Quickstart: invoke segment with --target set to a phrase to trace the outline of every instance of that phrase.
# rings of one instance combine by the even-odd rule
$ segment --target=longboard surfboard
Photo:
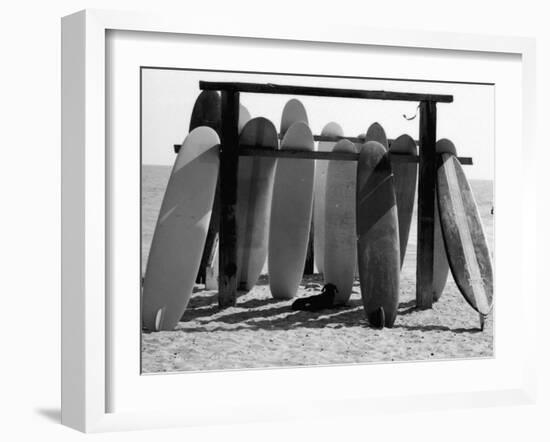
[[[280,138],[282,139],[290,127],[295,123],[300,121],[309,124],[306,110],[302,102],[297,99],[290,99],[284,106],[281,117],[280,132]],[[306,263],[304,267],[304,274],[309,274],[313,273],[313,262],[314,258],[313,241],[313,218],[312,220],[312,226],[310,227],[310,231],[306,256]]]
[[[371,141],[375,141],[379,143],[388,151],[388,140],[385,132],[382,126],[378,122],[374,122],[376,123],[371,124],[368,129],[365,136],[365,142]]]
[[[239,133],[241,133],[244,127],[251,119],[251,115],[249,111],[244,105],[240,104],[239,109],[238,127]]]
[[[218,290],[219,258],[219,249],[218,245],[219,241],[219,238],[216,238],[215,244],[213,245],[206,269],[206,273],[204,285],[206,290]]]
[[[338,290],[333,303],[337,305],[345,304],[349,299],[351,295],[355,273],[357,254],[356,214],[356,173],[357,166],[355,162],[339,161],[330,161],[327,169],[326,177],[325,213],[324,232],[325,236],[324,247],[324,282],[334,284]],[[356,153],[357,149],[354,143],[347,140],[341,140],[333,147],[333,152],[341,152]]]
[[[397,314],[399,295],[400,254],[397,210],[393,178],[389,154],[383,145],[378,142],[370,141],[361,146],[357,168],[356,221],[358,240],[358,266],[362,299],[368,322],[375,327],[392,327]]]
[[[441,227],[450,268],[456,283],[465,299],[480,315],[481,328],[483,329],[484,318],[491,312],[493,295],[493,274],[491,258],[480,215],[472,191],[461,166],[455,155],[445,153],[440,156],[441,163],[437,172],[437,189]]]
[[[221,95],[216,91],[208,91],[206,90],[201,92],[195,101],[191,115],[189,127],[189,132],[200,126],[207,126],[213,128],[219,135],[221,128]]]
[[[268,235],[276,160],[272,158],[256,157],[241,157],[239,161],[238,175],[236,217],[237,229],[237,280],[240,290],[250,290],[256,283],[267,258]],[[279,145],[277,130],[272,122],[262,117],[258,117],[251,120],[245,125],[240,135],[239,143],[241,147],[270,149],[277,150]]]
[[[200,126],[206,126],[210,127],[220,134],[221,126],[221,99],[220,94],[216,91],[205,90],[201,92],[194,103],[189,126],[189,132]],[[251,119],[251,116],[248,110],[244,105],[240,104],[239,113],[239,120],[238,124],[240,132],[247,121]]]
[[[295,296],[302,277],[306,257],[312,214],[314,170],[314,162],[306,159],[278,159],[273,191],[270,224],[268,252],[268,262],[270,289],[273,297],[279,299],[290,299]],[[292,148],[308,150],[314,150],[313,134],[305,122],[296,122],[288,129],[281,143],[281,150]]]
[[[396,162],[392,164],[392,168],[394,177],[395,193],[397,204],[399,228],[400,256],[401,267],[402,267],[407,247],[412,216],[414,208],[414,204],[418,167],[417,163]],[[415,141],[408,135],[402,135],[395,139],[389,148],[390,154],[417,155],[418,150]]]
[[[314,254],[315,264],[319,273],[324,273],[325,234],[325,206],[326,190],[328,161],[324,160],[316,160],[315,165],[313,221],[314,230],[313,233]],[[340,125],[334,122],[330,122],[323,127],[321,134],[323,136],[343,136],[343,131]],[[331,151],[337,143],[335,142],[322,141],[318,143],[318,151]]]
[[[296,99],[290,99],[285,105],[282,112],[281,119],[280,130],[280,134],[281,140],[288,130],[294,123],[298,122],[302,122],[306,124],[309,124],[306,110],[302,102]]]
[[[439,212],[439,205],[437,196],[437,192],[435,196],[434,213],[434,254],[433,277],[433,301],[436,302],[440,299],[447,281],[449,270],[449,266],[442,233]],[[436,154],[449,153],[447,154],[457,155],[456,149],[453,143],[447,139],[439,139],[436,144]],[[442,163],[437,166],[441,167]]]
[[[203,250],[211,214],[219,168],[219,137],[212,128],[204,126],[195,129],[187,136],[177,157],[170,176],[159,214],[150,250],[143,283],[142,306],[142,324],[148,331],[171,330],[176,326],[184,311],[191,295]]]

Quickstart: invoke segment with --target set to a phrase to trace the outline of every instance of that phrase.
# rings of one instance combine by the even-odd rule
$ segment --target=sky
[[[448,138],[455,144],[459,156],[473,157],[473,166],[463,166],[468,179],[494,179],[494,86],[483,84],[468,84],[369,79],[349,79],[237,73],[155,69],[142,69],[142,164],[173,165],[175,158],[173,144],[182,143],[187,134],[193,105],[200,92],[199,81],[231,81],[345,88],[355,89],[447,94],[454,95],[454,103],[437,103],[437,139]],[[356,136],[365,132],[372,122],[379,122],[384,128],[389,139],[406,133],[418,140],[419,116],[410,121],[402,116],[413,117],[417,112],[417,102],[408,102],[282,95],[241,93],[241,103],[250,111],[252,118],[261,116],[267,118],[279,127],[283,107],[289,99],[296,98],[302,101],[308,114],[309,124],[314,134],[320,134],[323,127],[331,121],[337,122],[343,128],[345,136]]]

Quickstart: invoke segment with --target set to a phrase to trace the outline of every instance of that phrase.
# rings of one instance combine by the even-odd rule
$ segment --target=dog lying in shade
[[[332,308],[335,306],[334,301],[336,294],[338,291],[334,284],[328,283],[323,288],[320,294],[297,299],[293,302],[291,306],[292,310],[315,311]]]

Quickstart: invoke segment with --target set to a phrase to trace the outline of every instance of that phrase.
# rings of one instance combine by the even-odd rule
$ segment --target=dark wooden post
[[[239,107],[239,92],[232,90],[223,90],[222,95],[222,107],[221,112],[222,120],[221,129],[220,168],[219,180],[220,192],[219,265],[218,300],[220,308],[232,306],[236,302],[237,280],[236,282],[237,264],[236,231],[237,174],[238,170],[238,129]]]
[[[419,169],[418,192],[418,219],[416,293],[416,303],[418,309],[428,309],[432,307],[433,291],[434,240],[434,212],[436,176],[436,156],[435,152],[436,134],[436,103],[432,101],[421,101],[420,106],[419,141]]]

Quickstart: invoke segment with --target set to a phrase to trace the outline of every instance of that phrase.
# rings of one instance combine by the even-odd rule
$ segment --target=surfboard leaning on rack
[[[187,136],[177,157],[171,173],[161,206],[150,249],[143,283],[142,302],[142,323],[144,328],[150,331],[171,330],[176,326],[186,307],[192,292],[206,238],[219,170],[219,137],[212,128],[204,126],[195,129]]]
[[[362,146],[357,167],[357,188],[356,223],[357,227],[358,267],[360,279],[361,296],[368,321],[373,327],[392,327],[396,318],[399,298],[400,255],[397,210],[392,172],[389,154],[381,143],[374,141],[369,141]]]
[[[492,309],[493,291],[493,274],[491,258],[479,211],[469,184],[461,166],[455,155],[447,153],[442,153],[439,158],[440,163],[437,173],[437,191],[442,232],[450,268],[459,289],[465,299],[480,315],[480,326],[483,330],[485,319]]]

